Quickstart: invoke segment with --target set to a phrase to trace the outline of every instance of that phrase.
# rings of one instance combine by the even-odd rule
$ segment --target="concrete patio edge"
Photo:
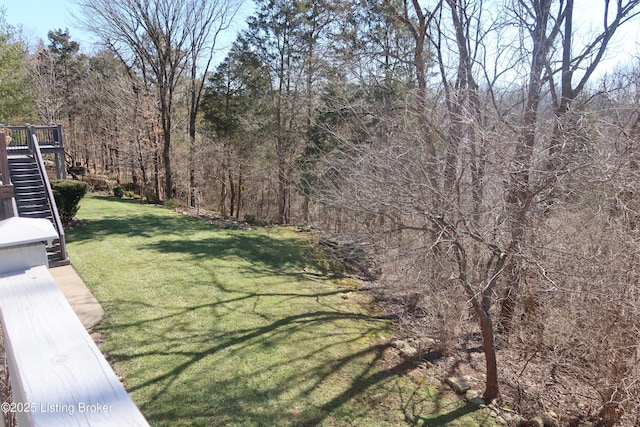
[[[90,330],[100,323],[104,315],[104,310],[100,304],[71,265],[66,265],[52,268],[51,267],[50,272],[59,288],[87,330]]]

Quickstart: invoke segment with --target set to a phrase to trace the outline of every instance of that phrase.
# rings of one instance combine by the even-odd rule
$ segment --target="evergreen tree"
[[[0,124],[22,124],[34,119],[35,111],[33,103],[33,95],[30,89],[30,78],[27,71],[27,56],[25,43],[19,40],[15,28],[6,22],[3,9],[0,12]]]

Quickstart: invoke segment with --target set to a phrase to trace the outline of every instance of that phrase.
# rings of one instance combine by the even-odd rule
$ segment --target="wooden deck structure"
[[[4,128],[10,135],[10,140],[7,149],[10,154],[29,154],[32,150],[31,146],[34,135],[36,137],[41,153],[47,155],[53,155],[56,179],[66,179],[66,161],[62,125],[39,126],[26,125],[24,126],[7,126]]]
[[[67,255],[64,229],[59,216],[45,163],[45,155],[53,155],[55,167],[56,178],[64,179],[66,175],[64,147],[62,140],[62,126],[7,126],[1,129],[0,141],[0,179],[3,183],[0,190],[0,219],[17,216],[48,219],[53,225],[58,233],[58,237],[48,251],[50,266],[69,264]],[[39,138],[43,139],[42,143]]]

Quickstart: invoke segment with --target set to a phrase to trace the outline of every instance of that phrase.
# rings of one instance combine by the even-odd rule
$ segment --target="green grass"
[[[371,306],[354,281],[338,280],[305,273],[304,267],[314,267],[308,259],[309,238],[293,229],[280,227],[255,230],[229,230],[158,207],[105,197],[87,196],[82,202],[78,217],[87,223],[67,232],[71,261],[107,312],[98,330],[104,334],[103,350],[152,426],[337,426],[449,425],[460,426],[493,425],[486,412],[439,394],[436,380],[429,381],[413,363],[394,357],[385,344],[392,333],[392,324],[371,311]]]

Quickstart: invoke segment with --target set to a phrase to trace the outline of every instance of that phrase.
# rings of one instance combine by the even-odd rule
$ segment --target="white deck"
[[[19,271],[0,274],[0,313],[14,399],[18,413],[18,426],[149,426],[146,421],[91,338],[59,289],[45,266],[38,266]]]

